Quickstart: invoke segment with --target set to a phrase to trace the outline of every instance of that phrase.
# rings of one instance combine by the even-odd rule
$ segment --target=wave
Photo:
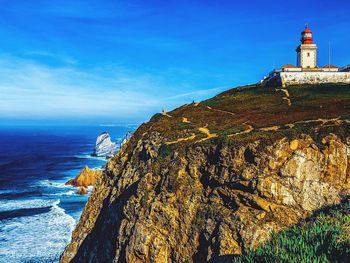
[[[37,184],[41,186],[51,187],[56,188],[66,188],[70,187],[66,185],[65,184],[66,181],[55,181],[46,179],[44,180],[38,181]],[[67,180],[71,177],[67,178],[69,177],[66,178]]]
[[[76,191],[74,190],[70,190],[66,192],[54,193],[56,194],[51,194],[49,195],[56,196],[71,196],[76,194]],[[72,186],[71,187],[72,189]]]
[[[20,199],[16,200],[12,200],[10,203],[8,200],[1,200],[0,203],[0,210],[1,212],[6,211],[21,209],[34,208],[38,208],[51,206],[58,205],[60,201],[61,200],[54,199],[50,200],[40,199],[28,199],[22,200],[24,199]]]
[[[0,256],[1,262],[57,262],[61,253],[66,245],[69,241],[72,230],[73,231],[76,221],[69,215],[64,212],[66,211],[58,206],[60,200],[55,200],[48,212],[29,216],[12,218],[12,219],[0,221],[0,251]]]
[[[37,190],[29,191],[17,191],[11,190],[13,191],[0,191],[0,200],[2,199],[6,199],[8,200],[25,197],[32,197],[36,196],[37,197],[42,196],[42,192]]]
[[[82,159],[92,159],[106,162],[106,160],[107,162],[106,157],[101,157],[93,156],[89,154],[82,154],[78,155],[75,155],[74,157]]]
[[[0,212],[0,220],[6,220],[10,219],[15,218],[26,216],[30,216],[37,215],[49,212],[51,208],[52,207],[41,207],[39,208],[25,208],[8,211],[6,211]]]

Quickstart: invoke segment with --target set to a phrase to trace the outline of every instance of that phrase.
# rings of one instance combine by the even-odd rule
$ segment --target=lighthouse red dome
[[[303,44],[313,44],[313,41],[312,32],[309,28],[307,24],[305,28],[305,30],[300,34],[302,35],[301,42]]]

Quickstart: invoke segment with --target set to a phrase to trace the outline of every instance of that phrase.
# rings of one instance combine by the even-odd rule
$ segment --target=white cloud
[[[32,61],[11,57],[0,59],[0,116],[7,118],[15,117],[28,118],[99,118],[110,121],[122,119],[137,120],[150,118],[150,114],[160,111],[164,107],[170,109],[196,98],[202,98],[216,93],[219,89],[215,89],[191,91],[191,87],[169,86],[163,78],[158,75],[154,75],[135,72],[116,66],[111,66],[103,68],[84,70],[71,66],[61,67],[51,67]]]

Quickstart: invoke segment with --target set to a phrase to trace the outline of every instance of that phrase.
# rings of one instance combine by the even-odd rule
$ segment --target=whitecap
[[[9,211],[18,209],[37,208],[48,207],[56,205],[59,203],[59,200],[51,199],[53,200],[37,199],[28,199],[22,200],[24,199],[19,199],[17,200],[10,200],[12,201],[6,200],[0,200],[0,211]]]
[[[68,196],[75,195],[76,193],[76,191],[74,190],[70,190],[66,192],[62,192],[53,194],[49,194],[49,195],[54,196]],[[74,188],[72,185],[71,188]]]
[[[60,200],[55,200],[52,204],[52,208],[48,213],[25,217],[14,218],[9,220],[0,221],[0,256],[1,262],[9,262],[13,263],[22,262],[57,262],[60,255],[70,239],[71,233],[75,227],[76,221],[70,215],[66,214],[64,210],[58,206]]]
[[[53,187],[58,188],[66,188],[67,186],[66,184],[65,186],[65,181],[58,181],[46,180],[42,180],[37,183],[37,184],[41,186]]]
[[[79,155],[75,155],[74,157],[82,159],[92,159],[106,162],[106,160],[107,162],[106,157],[103,157],[93,156],[89,154],[83,154]]]
[[[0,190],[0,194],[10,194],[18,191],[10,190]]]

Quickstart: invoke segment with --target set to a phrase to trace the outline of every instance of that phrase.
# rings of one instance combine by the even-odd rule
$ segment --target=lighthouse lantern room
[[[317,67],[317,45],[313,43],[313,39],[312,32],[308,27],[308,25],[306,25],[305,29],[301,34],[301,43],[296,50],[297,54],[297,67],[300,67],[304,69],[308,69],[308,68],[312,69]]]

